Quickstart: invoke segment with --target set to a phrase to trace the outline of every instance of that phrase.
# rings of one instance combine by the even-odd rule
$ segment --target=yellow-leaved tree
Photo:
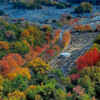
[[[39,57],[38,57],[34,59],[27,64],[27,66],[33,69],[33,71],[37,72],[41,72],[39,73],[43,74],[47,72],[50,71],[51,68],[49,64],[45,64],[47,63],[44,61]]]

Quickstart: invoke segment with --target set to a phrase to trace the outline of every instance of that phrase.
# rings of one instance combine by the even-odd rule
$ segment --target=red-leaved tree
[[[55,50],[51,49],[49,49],[45,52],[50,56],[54,56]]]
[[[92,49],[84,54],[84,55],[79,57],[76,62],[77,68],[79,70],[83,69],[84,67],[91,66],[95,65],[100,59],[100,52],[96,49],[98,48],[93,48],[95,49]]]

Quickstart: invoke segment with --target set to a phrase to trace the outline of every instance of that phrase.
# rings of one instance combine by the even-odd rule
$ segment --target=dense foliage
[[[25,22],[21,23],[20,21],[14,20],[9,23],[8,21],[1,20],[0,23],[0,99],[3,100],[99,100],[100,98],[100,45],[100,36],[99,36],[95,39],[93,47],[88,51],[84,54],[79,57],[76,62],[76,67],[75,67],[69,72],[68,76],[64,76],[63,72],[59,69],[51,67],[46,61],[50,60],[53,57],[57,54],[65,47],[69,44],[71,36],[70,31],[65,31],[62,36],[62,40],[60,40],[60,33],[63,31],[59,29],[53,30],[52,26],[46,25],[38,26],[34,24]],[[92,28],[88,25],[86,25],[83,31],[80,27],[78,31],[82,30],[83,32],[86,31],[92,30]],[[98,31],[99,29],[99,24],[97,27]],[[77,22],[77,19],[75,19],[74,22]],[[75,28],[78,29],[77,25]]]
[[[53,30],[53,29],[50,25],[46,25],[38,26],[34,24],[29,23],[25,21],[26,22],[21,22],[21,20],[10,20],[11,22],[6,21],[1,18],[0,21],[0,59],[4,56],[5,56],[10,53],[17,53],[23,56],[26,60],[30,60],[38,56],[42,56],[44,58],[42,59],[48,60],[52,58],[50,57],[57,55],[55,54],[59,53],[62,48],[62,47],[61,44],[63,44],[65,43],[64,42],[69,43],[70,37],[66,37],[68,36],[67,34],[71,35],[67,31],[65,38],[67,39],[63,42],[60,39],[59,41],[60,35],[61,30],[59,29]],[[58,43],[61,42],[63,43],[60,44]],[[66,45],[63,45],[63,46],[64,47]]]
[[[38,26],[34,24],[29,23],[25,21],[21,22],[21,20],[18,20],[12,19],[8,21],[1,18],[0,21],[0,99],[7,100],[13,100],[11,99],[18,100],[49,100],[47,99],[62,100],[60,99],[66,100],[67,96],[67,95],[64,89],[59,85],[57,80],[53,77],[49,76],[55,73],[51,66],[44,62],[50,59],[57,54],[69,43],[70,39],[70,32],[65,32],[63,38],[65,38],[64,41],[60,40],[60,34],[61,30],[59,29],[53,30],[52,26],[46,25]],[[44,60],[40,59],[42,57]]]

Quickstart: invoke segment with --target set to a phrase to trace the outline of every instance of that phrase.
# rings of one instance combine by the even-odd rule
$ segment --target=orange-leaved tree
[[[0,49],[3,49],[8,50],[9,48],[9,43],[5,41],[0,41]]]
[[[7,77],[11,80],[12,80],[18,76],[19,75],[21,75],[28,78],[29,80],[31,77],[31,76],[29,68],[26,68],[18,67],[11,72],[7,74]]]
[[[64,47],[68,46],[69,42],[70,44],[71,37],[71,33],[68,31],[67,31],[63,33],[62,42],[62,43]]]
[[[16,54],[12,53],[11,54],[7,54],[9,55],[3,57],[0,61],[0,74],[1,72],[4,76],[5,75],[10,72],[17,68],[19,66],[25,65],[24,64],[24,60],[20,55],[15,53]]]

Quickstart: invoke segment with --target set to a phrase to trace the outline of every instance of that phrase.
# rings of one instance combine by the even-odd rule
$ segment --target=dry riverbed
[[[61,68],[65,75],[73,68],[71,67],[75,67],[75,62],[77,58],[81,55],[83,55],[86,51],[90,49],[96,36],[97,36],[98,32],[88,32],[84,33],[86,32],[82,33],[77,32],[72,34],[71,43],[70,43],[68,48],[64,49],[63,52],[67,52],[71,53],[71,56],[67,58],[64,58],[58,59],[58,57],[54,57],[56,58],[54,59],[50,62],[51,66]]]

